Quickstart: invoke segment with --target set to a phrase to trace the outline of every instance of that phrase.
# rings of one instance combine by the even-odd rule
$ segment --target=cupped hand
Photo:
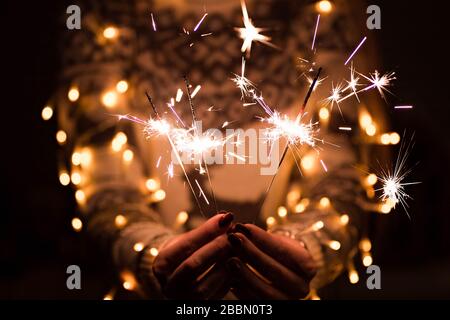
[[[301,242],[284,236],[270,233],[252,224],[236,224],[227,238],[233,247],[235,257],[230,258],[227,262],[227,266],[234,278],[232,285],[232,290],[239,299],[297,299],[304,298],[309,292],[309,285],[316,272],[314,260]]]
[[[162,290],[166,297],[173,299],[220,299],[229,291],[230,278],[225,263],[231,257],[232,249],[226,233],[230,227],[234,217],[232,213],[219,213],[197,228],[173,238],[161,249],[153,265],[153,271],[161,286]]]

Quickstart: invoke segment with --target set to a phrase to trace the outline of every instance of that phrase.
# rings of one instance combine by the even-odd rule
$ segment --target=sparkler
[[[242,28],[234,28],[239,34],[240,38],[243,40],[243,44],[241,48],[242,53],[246,52],[248,58],[250,55],[251,49],[253,41],[259,42],[272,47],[277,48],[271,42],[271,37],[259,33],[267,30],[264,28],[258,28],[253,25],[252,21],[249,17],[246,6],[245,0],[241,0],[241,6],[242,10],[244,27]]]
[[[413,136],[408,144],[402,143],[393,169],[382,169],[380,176],[378,177],[382,184],[381,188],[374,190],[377,191],[381,191],[381,200],[391,204],[394,209],[399,202],[401,204],[409,218],[411,218],[407,210],[408,207],[407,200],[412,198],[406,193],[405,187],[411,185],[419,184],[421,182],[403,182],[411,172],[412,169],[406,167],[406,163],[413,146]]]
[[[348,63],[353,57],[360,48],[364,43],[367,39],[367,37],[364,37],[357,47],[356,48],[351,54],[344,64],[345,65],[349,64]]]

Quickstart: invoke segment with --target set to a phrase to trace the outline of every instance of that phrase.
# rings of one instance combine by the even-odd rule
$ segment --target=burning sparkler
[[[402,143],[393,169],[382,169],[380,176],[378,177],[382,184],[381,188],[374,190],[377,191],[381,191],[381,200],[390,204],[394,209],[399,202],[401,204],[410,219],[407,209],[408,207],[407,200],[411,198],[406,192],[405,187],[411,185],[419,184],[421,182],[403,182],[411,172],[412,169],[406,167],[407,160],[413,146],[413,138],[411,138],[410,142],[406,144]]]
[[[276,48],[271,42],[271,37],[259,33],[267,30],[263,28],[258,28],[253,25],[252,21],[249,17],[246,6],[245,0],[241,0],[241,6],[243,15],[243,19],[244,27],[242,28],[234,28],[239,34],[240,38],[243,40],[243,44],[241,48],[242,53],[246,52],[248,58],[250,55],[251,49],[253,41],[259,42],[272,47]]]

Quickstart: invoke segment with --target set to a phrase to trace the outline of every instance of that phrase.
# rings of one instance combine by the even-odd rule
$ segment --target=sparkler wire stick
[[[187,76],[184,76],[184,80],[186,85],[188,99],[190,107],[193,120],[193,125],[195,132],[195,133],[198,137],[198,131],[196,123],[197,120],[193,103],[191,95],[190,86],[189,80],[188,80]],[[201,158],[201,162],[203,162],[206,173],[207,174],[208,182],[210,186],[211,193],[216,211],[217,214],[218,210],[219,212],[216,198],[211,179],[207,163],[206,163],[203,152],[202,151]]]
[[[296,123],[300,121],[311,95],[318,80],[321,72],[323,68],[320,67],[313,81],[310,86],[300,110],[300,111],[296,119]],[[266,190],[264,198],[260,207],[260,209],[262,208],[267,198],[268,193],[269,193],[277,175],[277,173],[283,162],[287,153],[287,149],[291,149],[291,150],[294,155],[294,151],[291,148],[291,145],[289,141],[287,141],[284,150],[277,167],[277,172],[274,174],[268,187]],[[298,167],[297,159],[295,159],[297,165]],[[256,216],[255,219],[253,220],[256,220]]]
[[[191,191],[192,192],[195,199],[197,205],[202,216],[206,218],[206,217],[203,211],[200,203],[197,197],[196,198],[196,193],[190,180],[188,175],[182,162],[182,160],[176,147],[174,143],[171,138],[169,133],[166,133],[166,136],[175,154],[177,160],[180,165],[185,176]],[[145,93],[153,111],[155,114],[158,120],[162,119],[159,114],[154,104],[150,95],[146,92]]]

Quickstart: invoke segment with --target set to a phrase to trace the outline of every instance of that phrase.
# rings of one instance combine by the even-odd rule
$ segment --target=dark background
[[[57,129],[55,119],[45,123],[41,118],[41,110],[57,87],[59,67],[58,33],[64,25],[61,19],[68,4],[62,3],[2,1],[0,51],[7,56],[2,59],[1,130],[1,160],[0,261],[0,298],[12,299],[59,299],[100,298],[110,290],[110,266],[91,263],[92,253],[88,251],[84,238],[73,232],[69,222],[77,210],[71,188],[61,186],[58,181],[57,164],[57,145],[54,136]],[[409,189],[412,197],[410,212],[411,220],[401,211],[376,217],[373,243],[374,263],[380,266],[382,271],[382,290],[368,291],[365,286],[365,275],[360,271],[361,282],[357,285],[346,284],[346,277],[342,277],[323,293],[325,297],[367,299],[450,298],[450,252],[449,133],[450,107],[448,103],[448,50],[444,49],[444,43],[448,38],[448,24],[444,2],[376,1],[369,4],[380,4],[382,12],[382,29],[368,34],[378,36],[384,69],[396,71],[399,80],[395,82],[394,93],[405,103],[414,105],[413,111],[390,111],[392,129],[402,133],[405,128],[415,133],[416,145],[409,164],[419,162],[413,173],[413,179],[424,182]],[[82,269],[82,290],[66,290],[66,266],[77,263]]]

